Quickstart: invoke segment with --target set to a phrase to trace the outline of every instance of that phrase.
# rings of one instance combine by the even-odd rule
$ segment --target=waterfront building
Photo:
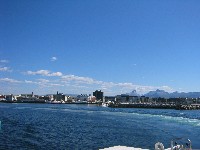
[[[88,95],[86,94],[81,94],[77,96],[77,101],[79,101],[83,102],[84,101],[85,103],[88,99]]]
[[[39,99],[42,99],[46,101],[50,101],[51,99],[51,97],[47,95],[43,96],[40,96]]]
[[[65,102],[66,101],[68,103],[70,103],[75,102],[75,98],[72,96],[66,96]]]
[[[95,103],[96,102],[96,98],[97,97],[93,96],[90,95],[87,100],[89,104],[90,103]]]
[[[0,95],[0,101],[5,101],[6,99],[7,98],[3,95]]]
[[[28,98],[34,97],[38,97],[36,94],[35,96],[33,92],[30,94],[21,94],[21,97]]]
[[[116,97],[114,96],[105,96],[105,102],[112,101],[110,102],[115,102],[116,101]]]
[[[93,92],[93,96],[95,96],[97,100],[101,100],[102,102],[103,98],[103,92],[100,90],[95,90],[97,91]]]
[[[38,95],[34,95],[33,92],[30,94],[22,94],[18,96],[17,95],[15,99],[19,102],[31,103],[35,103],[40,102],[38,103],[43,103],[46,101],[44,99],[40,99]]]
[[[121,94],[121,102],[124,103],[128,103],[129,101],[129,95],[125,94]]]
[[[54,99],[54,95],[52,94],[47,94],[46,97],[48,97],[49,101],[53,101]]]
[[[117,95],[115,96],[116,98],[116,103],[120,103],[121,101],[121,95]]]
[[[53,95],[53,100],[60,101],[67,101],[67,96],[66,96],[62,93],[58,93],[58,90],[56,95]]]
[[[129,102],[132,103],[140,103],[140,97],[138,96],[129,96]]]
[[[26,98],[22,98],[21,101],[22,102],[34,102],[38,100],[36,97],[24,97]]]
[[[13,95],[14,94],[12,94],[4,96],[6,97],[6,101],[14,101],[15,99]]]

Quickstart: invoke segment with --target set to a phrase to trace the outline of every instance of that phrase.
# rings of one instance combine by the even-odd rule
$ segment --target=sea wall
[[[144,108],[159,109],[171,109],[186,110],[193,110],[200,109],[200,105],[194,105],[196,104],[188,105],[178,105],[172,104],[174,105],[170,104],[146,104],[142,103],[138,104],[132,103],[121,103],[117,104],[109,104],[108,107],[117,108]]]

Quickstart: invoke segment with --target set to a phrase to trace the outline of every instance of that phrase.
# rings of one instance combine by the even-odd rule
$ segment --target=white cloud
[[[53,57],[52,56],[51,61],[56,61],[57,59],[57,57]]]
[[[39,70],[34,72],[32,71],[27,71],[27,74],[30,75],[36,75],[49,76],[62,76],[62,73],[60,72],[54,72],[52,73],[48,70]]]
[[[0,60],[0,63],[8,63],[10,61],[6,60]]]
[[[35,83],[35,82],[28,80],[23,81],[26,83],[31,84]]]
[[[157,89],[159,89],[164,90],[168,92],[174,92],[174,91],[171,87],[167,86],[162,86]]]
[[[88,77],[84,77],[72,75],[67,75],[60,77],[64,80],[62,81],[73,81],[81,83],[92,84],[97,84],[101,83],[101,81],[97,81],[93,79]]]
[[[41,82],[45,83],[50,82],[49,80],[45,79],[36,79],[40,82]]]
[[[63,86],[65,85],[54,83],[50,83],[49,86]]]
[[[85,86],[87,83],[87,86],[89,86],[93,88],[105,90],[105,93],[113,93],[113,95],[116,94],[121,94],[124,92],[129,92],[133,90],[136,90],[139,94],[143,94],[153,90],[159,89],[164,90],[169,92],[173,91],[173,89],[167,86],[148,86],[138,85],[131,83],[123,83],[105,82],[96,80],[92,78],[86,77],[77,76],[73,75],[65,75],[60,78],[62,79],[61,81],[66,83],[69,84],[79,86]]]
[[[39,70],[35,72],[31,71],[27,71],[27,74],[32,75],[41,75],[46,76],[50,73],[49,72],[48,70]]]
[[[62,73],[60,72],[55,72],[48,74],[48,76],[62,76]]]
[[[2,67],[1,66],[0,71],[9,71],[11,70],[7,67]]]
[[[23,81],[28,84],[35,84],[40,86],[41,87],[48,87],[61,86],[65,86],[59,83],[55,83],[54,81],[50,81],[45,79],[38,79],[35,81],[27,80]]]
[[[25,83],[34,84],[45,84],[49,82],[49,80],[43,79],[37,79],[37,81],[26,80],[24,81]]]
[[[40,70],[36,71],[27,71],[27,74],[31,75],[35,75],[50,76],[58,77],[60,78],[56,80],[36,79],[36,81],[30,81],[26,80],[25,83],[30,83],[39,85],[41,87],[52,87],[57,86],[68,87],[85,87],[81,89],[81,88],[74,89],[72,92],[75,90],[80,92],[86,90],[86,88],[89,92],[91,89],[91,92],[96,89],[100,89],[104,91],[106,93],[104,94],[114,95],[126,93],[133,91],[131,90],[135,90],[140,94],[144,94],[150,91],[155,91],[153,90],[159,89],[164,90],[168,92],[172,92],[174,90],[168,86],[151,86],[137,85],[133,83],[129,82],[121,83],[107,82],[96,80],[92,78],[73,75],[65,75],[60,72],[52,72],[48,70]],[[69,89],[72,90],[71,88]]]
[[[129,88],[134,88],[136,86],[132,83],[117,83],[116,86],[124,87]]]
[[[0,82],[5,82],[16,83],[20,83],[22,81],[14,80],[16,79],[6,78],[0,78]]]

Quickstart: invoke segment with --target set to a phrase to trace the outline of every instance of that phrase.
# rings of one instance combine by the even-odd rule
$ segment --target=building
[[[140,97],[138,96],[130,96],[129,99],[130,102],[133,103],[140,103]]]
[[[82,94],[77,96],[77,101],[87,101],[89,96],[86,94]]]
[[[15,99],[13,95],[13,94],[9,95],[6,95],[6,100],[9,101],[14,101]]]
[[[116,101],[116,97],[114,96],[105,96],[105,102],[112,101],[110,102],[115,102]]]
[[[97,97],[96,98],[96,100],[100,100],[103,101],[103,92],[100,90],[95,90],[97,91],[93,92],[93,96]]]
[[[0,95],[0,101],[5,101],[6,99],[6,97],[2,95]]]
[[[53,95],[53,99],[57,101],[66,101],[67,100],[67,96],[66,96],[62,93],[58,93],[58,90],[56,95]]]
[[[87,103],[95,103],[96,101],[96,97],[94,96],[90,96],[92,95],[89,96],[87,101],[89,102]]]
[[[33,94],[33,92],[30,94],[21,94],[21,97],[28,98],[34,97],[38,97],[38,96]]]

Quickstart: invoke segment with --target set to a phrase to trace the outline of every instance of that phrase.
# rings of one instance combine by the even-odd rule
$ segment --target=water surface
[[[189,111],[185,110],[147,109],[125,108],[111,108],[101,107],[94,105],[80,105],[58,104],[8,104],[0,103],[0,119],[1,123],[0,138],[0,149],[78,149],[96,149],[119,145],[132,146],[136,147],[154,149],[154,144],[159,141],[163,143],[166,147],[170,147],[170,140],[179,137],[185,137],[191,140],[194,148],[200,148],[200,110],[193,110]]]

